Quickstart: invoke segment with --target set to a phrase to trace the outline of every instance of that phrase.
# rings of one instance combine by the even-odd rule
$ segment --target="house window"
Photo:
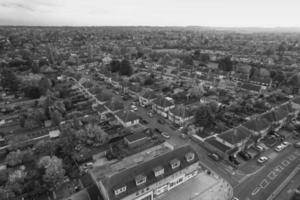
[[[185,157],[187,162],[189,162],[193,161],[195,156],[194,153],[190,152],[186,154]]]
[[[125,186],[123,187],[122,187],[118,189],[114,190],[116,196],[117,195],[118,195],[126,191],[127,187]]]
[[[146,181],[146,176],[142,175],[138,175],[135,179],[137,187],[138,186],[144,184]]]
[[[160,176],[164,174],[164,168],[160,166],[155,168],[154,167],[154,171],[153,169],[155,176],[156,177]]]
[[[170,166],[171,164],[172,169],[175,169],[179,167],[180,165],[180,160],[176,159],[174,159],[170,161]]]

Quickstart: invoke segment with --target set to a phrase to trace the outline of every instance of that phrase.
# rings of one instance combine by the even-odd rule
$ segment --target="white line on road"
[[[281,162],[285,167],[289,165],[291,163],[287,160],[285,160]]]
[[[270,183],[267,179],[263,179],[263,180],[260,184],[261,188],[266,188]]]
[[[256,187],[252,192],[251,195],[253,196],[257,194],[260,190],[261,188],[260,187]]]

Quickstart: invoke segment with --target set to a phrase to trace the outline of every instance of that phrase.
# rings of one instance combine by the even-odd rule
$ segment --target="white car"
[[[134,111],[137,111],[138,109],[135,105],[131,105],[131,109]]]
[[[167,139],[170,138],[170,135],[167,133],[166,132],[162,132],[161,135]]]
[[[282,151],[285,147],[281,145],[277,145],[279,146],[276,146],[275,151],[278,152]]]
[[[260,156],[262,157],[258,158],[257,162],[261,164],[267,162],[265,161],[269,160],[269,158],[265,156]]]

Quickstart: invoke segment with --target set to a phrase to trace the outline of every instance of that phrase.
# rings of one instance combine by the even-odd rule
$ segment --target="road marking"
[[[300,152],[297,151],[293,154],[297,154],[296,155],[300,156]]]
[[[269,179],[273,180],[277,177],[278,173],[277,175],[275,171],[272,171],[267,175]]]
[[[296,159],[296,156],[292,155],[291,155],[287,158],[291,161],[292,161]]]
[[[263,179],[263,180],[260,184],[261,188],[266,188],[269,184],[270,182],[265,179]]]
[[[285,167],[289,165],[291,163],[287,160],[285,160],[281,162]]]
[[[257,194],[260,190],[261,188],[260,187],[256,187],[252,192],[251,195],[253,196]]]
[[[280,165],[279,165],[275,167],[274,170],[280,172],[285,168]]]

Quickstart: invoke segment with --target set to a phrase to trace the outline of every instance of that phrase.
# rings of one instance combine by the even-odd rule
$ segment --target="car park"
[[[209,152],[208,157],[214,160],[215,161],[219,161],[220,160],[220,156],[218,154],[214,153],[210,153]]]
[[[259,164],[262,164],[268,161],[269,159],[269,158],[265,156],[262,156],[258,158],[257,161]]]

